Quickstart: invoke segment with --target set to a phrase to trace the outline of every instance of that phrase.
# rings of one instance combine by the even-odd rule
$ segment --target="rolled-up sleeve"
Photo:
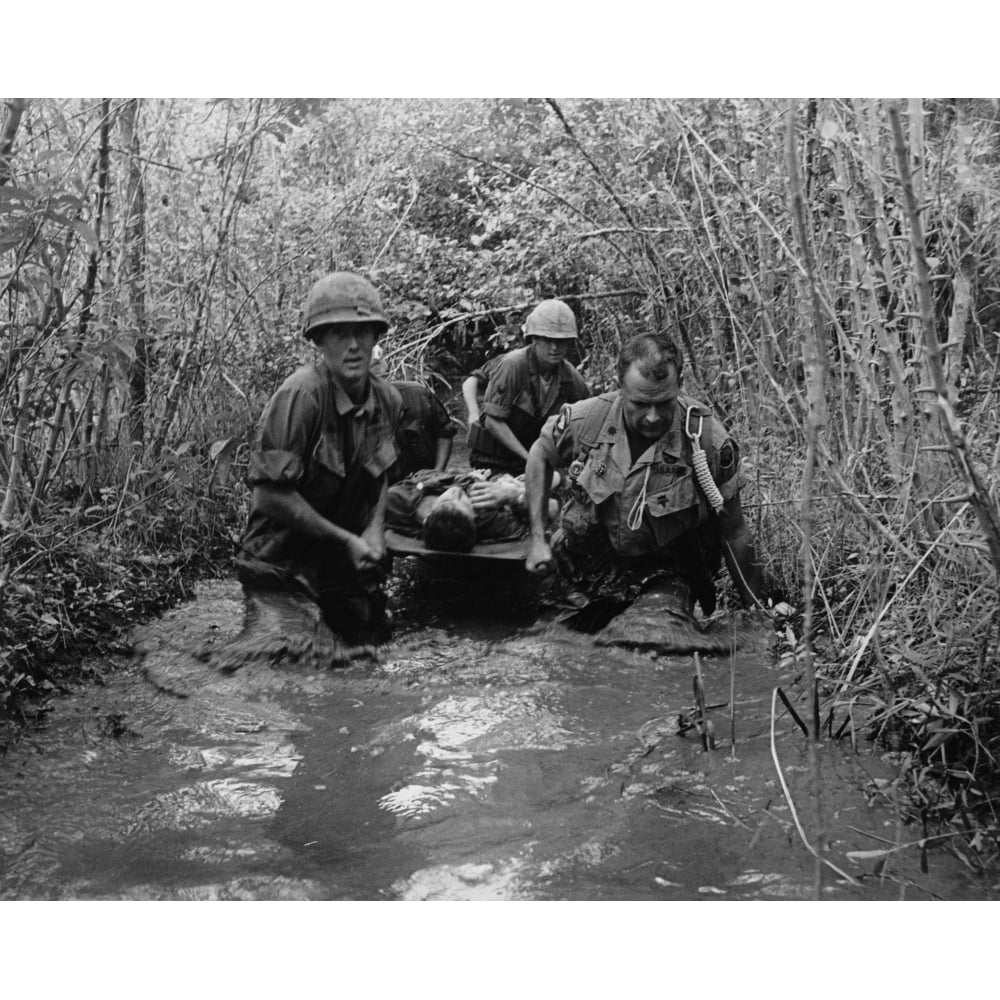
[[[287,383],[280,387],[270,401],[262,417],[258,449],[252,454],[247,481],[252,486],[267,483],[282,485],[297,485],[304,475],[304,461],[321,409],[316,394],[305,387]]]
[[[559,413],[553,415],[546,420],[538,439],[538,443],[547,462],[555,468],[563,469],[569,466],[574,458],[575,448],[575,437],[573,433],[570,404],[564,404]]]

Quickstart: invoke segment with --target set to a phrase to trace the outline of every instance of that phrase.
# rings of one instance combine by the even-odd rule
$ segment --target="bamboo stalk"
[[[851,193],[854,186],[843,143],[835,140],[832,144],[833,160],[840,201],[847,229],[848,257],[850,272],[850,296],[858,334],[862,341],[860,352],[863,358],[875,356],[876,346],[870,339],[873,331],[879,331],[883,324],[881,313],[874,292],[871,272],[864,258],[864,240],[856,206]],[[862,383],[867,392],[867,399],[857,409],[858,423],[855,430],[852,450],[859,451],[869,443],[869,426],[874,426],[884,446],[884,452],[894,479],[899,481],[903,475],[890,430],[879,402],[880,394],[873,366],[865,366],[864,372],[866,377]],[[891,356],[888,360],[893,377],[902,372],[899,357]],[[876,344],[880,335],[876,332]]]
[[[0,185],[10,184],[13,174],[11,167],[12,152],[15,139],[22,118],[28,104],[27,100],[23,98],[10,98],[5,101],[7,108],[7,113],[0,131]]]
[[[817,442],[827,421],[826,388],[826,356],[823,344],[823,319],[815,281],[812,249],[807,232],[804,199],[798,165],[798,149],[796,139],[796,109],[793,101],[788,108],[787,137],[787,154],[791,211],[805,271],[807,286],[806,292],[812,307],[812,325],[806,324],[803,334],[803,361],[805,366],[809,407],[807,413],[807,454],[803,478],[800,520],[802,530],[803,628],[804,673],[807,689],[811,692],[816,683],[812,644],[813,628],[813,567],[809,557],[812,538],[812,516],[811,505],[812,483],[817,464]],[[826,838],[822,778],[818,758],[819,732],[811,724],[808,741],[810,770],[812,775],[815,807],[817,858],[825,851]],[[815,898],[820,898],[822,886],[822,867],[818,862],[815,871]]]
[[[970,317],[973,307],[973,294],[977,273],[977,256],[974,251],[976,216],[976,205],[973,180],[969,160],[973,137],[969,128],[966,99],[957,99],[956,104],[956,180],[959,196],[957,215],[957,239],[955,272],[953,281],[954,299],[948,323],[948,352],[945,359],[945,378],[949,391],[949,399],[954,400],[965,347]]]
[[[898,107],[890,106],[888,111],[894,139],[894,149],[903,195],[920,308],[922,339],[926,362],[936,395],[936,403],[955,467],[970,489],[970,501],[976,513],[990,552],[995,578],[1000,582],[1000,516],[982,476],[973,460],[965,433],[950,403],[942,360],[942,353],[935,329],[933,304],[931,299],[929,270],[926,258],[924,235],[904,141]]]

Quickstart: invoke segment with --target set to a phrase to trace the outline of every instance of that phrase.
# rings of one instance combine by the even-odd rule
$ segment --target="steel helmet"
[[[552,339],[576,339],[578,335],[575,317],[570,307],[560,300],[550,299],[538,304],[528,316],[524,328],[525,337],[540,336]]]
[[[324,325],[351,322],[372,322],[378,325],[379,336],[388,329],[389,323],[384,313],[379,293],[367,279],[352,272],[340,271],[328,274],[315,282],[310,289],[305,303],[303,332],[306,338],[313,340],[312,331]]]

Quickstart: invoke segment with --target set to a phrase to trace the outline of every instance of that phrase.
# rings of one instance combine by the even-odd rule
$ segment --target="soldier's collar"
[[[601,433],[602,440],[606,442],[613,442],[620,432],[623,436],[628,433],[624,423],[623,404],[621,395],[619,390],[615,396],[605,418]]]
[[[375,412],[375,395],[373,391],[371,377],[367,382],[365,395],[360,403],[355,403],[343,388],[323,361],[321,362],[326,370],[327,376],[332,388],[335,409],[339,416],[343,416],[355,411],[370,415]]]

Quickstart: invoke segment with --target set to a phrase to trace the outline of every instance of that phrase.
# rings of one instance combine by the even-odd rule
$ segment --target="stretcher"
[[[428,549],[420,539],[407,536],[390,529],[386,529],[385,536],[388,550],[395,556],[414,556],[430,558],[437,560],[503,560],[509,562],[524,561],[527,555],[528,538],[503,541],[477,543],[469,552],[452,552]]]

